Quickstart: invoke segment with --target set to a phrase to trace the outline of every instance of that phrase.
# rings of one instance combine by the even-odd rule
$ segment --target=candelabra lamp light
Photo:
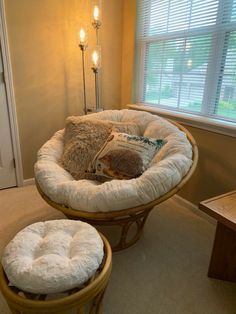
[[[93,65],[92,68],[94,74],[95,82],[95,90],[96,108],[96,112],[103,110],[100,107],[100,97],[99,92],[100,88],[99,83],[99,70],[101,66],[101,57],[100,48],[98,47],[93,51],[92,58]]]
[[[88,111],[87,104],[86,89],[86,85],[85,68],[85,51],[87,47],[87,39],[86,32],[83,27],[82,29],[81,27],[80,34],[80,41],[79,46],[81,50],[82,54],[82,66],[83,84],[83,88],[84,106],[84,113],[86,116]]]
[[[95,80],[95,90],[96,108],[96,112],[103,110],[100,105],[100,96],[101,80],[100,82],[101,74],[100,70],[101,66],[101,48],[99,40],[99,31],[102,25],[101,18],[101,0],[94,0],[93,10],[92,12],[93,18],[92,25],[95,30],[96,34],[96,48],[93,52],[92,57],[93,67],[92,65],[92,70],[94,74]]]
[[[101,71],[100,73],[101,63],[101,47],[99,43],[99,30],[102,24],[101,21],[101,0],[95,0],[93,7],[92,16],[92,25],[96,32],[96,47],[92,54],[92,70],[94,74],[95,80],[95,99],[96,105],[91,108],[87,107],[86,87],[86,83],[85,60],[85,52],[88,46],[87,41],[87,33],[84,27],[80,29],[79,36],[79,47],[81,51],[82,57],[82,65],[83,87],[84,109],[85,116],[89,112],[93,112],[93,111],[97,112],[103,110],[100,105],[101,102],[100,97],[100,90],[101,86],[100,77]]]
[[[96,44],[99,45],[99,29],[100,29],[102,24],[100,19],[101,17],[101,9],[98,8],[101,8],[101,3],[95,3],[94,7],[93,8],[93,20],[92,25],[94,28],[96,32]]]

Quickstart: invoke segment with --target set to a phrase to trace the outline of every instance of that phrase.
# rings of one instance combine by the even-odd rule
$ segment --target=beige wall
[[[197,204],[204,199],[236,189],[236,138],[215,133],[193,127],[185,126],[191,133],[194,137],[198,145],[199,151],[199,162],[196,171],[193,176],[180,192],[179,195]]]
[[[91,11],[89,0],[19,0],[5,0],[8,32],[10,47],[18,121],[19,125],[24,175],[25,179],[33,177],[33,167],[39,147],[57,130],[63,127],[66,115],[82,114],[83,102],[81,67],[81,58],[80,51],[77,45],[77,33],[80,25],[86,22],[90,28],[89,39],[90,46],[87,52],[87,59],[88,75],[87,79],[88,91],[88,102],[94,105],[94,80],[90,66],[90,57],[92,46],[95,45],[94,30],[90,27]],[[120,93],[121,87],[121,65],[123,1],[111,0],[103,0],[103,25],[101,33],[102,55],[102,64],[103,68],[102,79],[102,96],[104,108],[119,108],[121,99]]]
[[[188,200],[196,204],[205,199],[231,190],[236,189],[236,138],[210,132],[193,127],[186,126],[195,138],[198,144],[200,157],[196,171],[191,179],[182,189],[179,194]],[[134,48],[135,30],[135,0],[127,0],[124,9],[129,8],[124,13],[123,26],[124,24],[123,35],[123,48],[122,71],[122,105],[132,103],[132,87],[134,60],[134,56],[133,52]]]

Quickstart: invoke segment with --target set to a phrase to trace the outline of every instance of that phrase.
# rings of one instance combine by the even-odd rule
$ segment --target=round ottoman
[[[9,306],[13,313],[36,314],[59,313],[66,313],[70,310],[76,310],[80,313],[84,313],[86,305],[90,306],[90,313],[102,313],[102,300],[111,272],[111,249],[109,244],[105,237],[97,232],[95,228],[88,224],[80,221],[66,220],[55,220],[51,221],[35,223],[21,230],[6,247],[3,253],[2,260],[2,266],[0,270],[0,288]]]

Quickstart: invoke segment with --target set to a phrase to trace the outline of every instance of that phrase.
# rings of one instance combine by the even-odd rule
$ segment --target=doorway
[[[0,0],[0,189],[23,185],[23,172],[22,167],[20,145],[16,110],[14,93],[12,73],[8,40],[6,22],[4,0]]]
[[[2,49],[0,45],[0,189],[10,187],[16,186],[17,183],[16,180],[15,163],[13,151],[11,131],[9,116],[8,110],[8,106],[6,93],[5,78],[2,59]]]

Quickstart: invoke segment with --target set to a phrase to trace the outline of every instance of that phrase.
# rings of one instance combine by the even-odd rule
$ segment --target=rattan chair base
[[[76,210],[67,206],[63,204],[59,204],[51,200],[41,189],[39,185],[36,180],[36,185],[41,196],[48,204],[62,212],[67,217],[71,219],[79,220],[84,221],[93,225],[98,226],[119,226],[121,229],[120,238],[117,244],[111,248],[113,251],[117,251],[125,249],[137,242],[141,235],[144,226],[148,216],[151,210],[157,205],[161,203],[169,198],[178,192],[183,186],[191,177],[195,170],[198,160],[198,149],[195,141],[190,132],[181,125],[175,122],[169,121],[176,126],[185,133],[188,139],[192,146],[192,150],[193,154],[192,161],[193,159],[192,165],[188,172],[178,185],[168,192],[157,199],[149,203],[135,207],[117,211],[103,212],[93,212]],[[135,233],[130,240],[129,238],[129,231],[132,225],[135,224],[137,228]]]
[[[13,314],[65,314],[70,312],[68,311],[76,310],[78,314],[85,314],[85,308],[87,313],[92,314],[103,314],[102,305],[103,297],[110,277],[112,266],[112,252],[109,243],[103,235],[101,235],[104,243],[104,258],[100,267],[92,278],[80,288],[73,289],[62,294],[58,294],[56,298],[52,299],[52,294],[48,300],[49,295],[35,294],[24,292],[13,286],[9,286],[9,282],[2,267],[0,267],[0,289],[7,302],[10,309]]]
[[[101,220],[86,218],[77,217],[73,216],[67,215],[67,218],[72,219],[77,219],[88,223],[94,226],[116,226],[120,228],[120,236],[118,240],[118,243],[112,246],[112,251],[114,252],[122,250],[128,248],[133,245],[138,241],[141,236],[144,226],[151,209],[145,210],[138,213],[134,214],[112,220],[106,221],[108,220]],[[132,227],[136,227],[132,229],[136,231],[131,234],[130,230]]]
[[[110,217],[112,213],[98,213],[92,213],[75,210],[60,204],[54,202],[45,195],[36,181],[36,185],[39,192],[43,199],[50,205],[55,208],[59,210],[69,219],[78,220],[83,221],[90,224],[94,226],[117,226],[121,229],[119,241],[111,248],[113,252],[119,251],[127,248],[135,244],[139,239],[141,235],[146,221],[149,214],[153,207],[151,204],[149,207],[140,208],[135,212],[129,212],[129,210],[125,211],[125,210],[119,212],[121,216],[117,216],[117,212],[114,212],[114,216]],[[132,226],[136,226],[136,230],[130,238],[129,232]],[[102,217],[98,214],[103,214]]]

